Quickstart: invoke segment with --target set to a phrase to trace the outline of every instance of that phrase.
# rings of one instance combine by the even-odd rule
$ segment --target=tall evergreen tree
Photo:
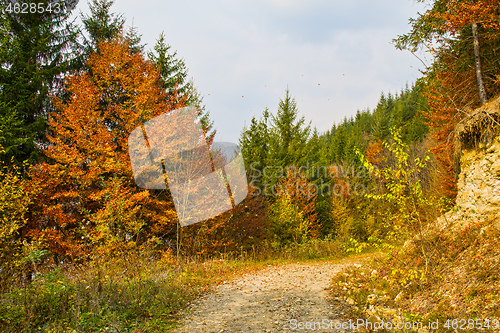
[[[206,110],[201,96],[194,86],[193,81],[188,79],[188,72],[187,67],[183,59],[178,56],[176,51],[172,51],[170,45],[166,43],[164,33],[161,33],[152,51],[148,52],[148,58],[159,68],[162,88],[166,91],[169,98],[173,97],[185,100],[185,104],[198,106],[200,121],[207,135],[207,141],[212,141],[215,133],[209,112]]]
[[[268,125],[269,113],[267,107],[259,121],[254,117],[253,117],[249,128],[244,128],[239,139],[239,144],[246,164],[246,168],[249,182],[254,186],[258,187],[262,186],[264,169],[267,165],[268,157],[269,136]]]
[[[111,0],[91,0],[89,3],[90,14],[88,15],[82,14],[82,20],[85,30],[88,35],[83,38],[84,50],[87,55],[96,52],[98,52],[99,42],[105,41],[107,42],[112,40],[123,33],[125,21],[123,15],[111,12],[111,7],[115,1]]]
[[[316,127],[315,126],[308,140],[306,146],[306,150],[307,154],[306,157],[306,162],[310,162],[313,164],[318,164],[320,159],[320,146],[319,133]]]
[[[295,99],[291,97],[287,88],[284,99],[280,100],[276,116],[271,115],[270,134],[270,154],[269,156],[271,164],[275,166],[286,166],[293,165],[300,166],[301,163],[306,162],[304,159],[307,140],[309,139],[311,129],[309,124],[306,126],[304,117],[299,118],[298,111]]]
[[[332,157],[332,161],[337,162],[335,163],[340,163],[345,160],[346,155],[345,153],[345,149],[347,141],[346,134],[345,126],[338,126],[335,131],[330,148],[330,153]]]
[[[286,176],[286,167],[299,167],[307,165],[308,160],[317,158],[319,134],[315,131],[312,138],[310,124],[305,125],[305,117],[299,118],[298,111],[295,100],[290,96],[288,88],[284,99],[280,99],[277,114],[273,116],[266,108],[260,120],[253,118],[249,128],[243,130],[239,141],[249,172],[249,180],[258,186],[265,184],[267,189],[261,188],[269,193],[268,189],[272,189],[282,176]]]
[[[164,33],[162,32],[157,40],[153,51],[148,52],[149,59],[159,68],[162,79],[162,88],[172,95],[174,89],[177,89],[178,94],[182,97],[190,93],[192,89],[192,85],[187,79],[187,69],[184,60],[178,57],[176,51],[171,52],[171,46],[166,43]],[[188,96],[192,99],[196,96]]]
[[[136,27],[132,25],[126,32],[125,35],[125,39],[127,42],[132,53],[142,53],[144,50],[144,46],[141,42],[141,38],[142,36],[138,31],[137,27]]]
[[[13,159],[19,163],[25,160],[37,160],[39,156],[39,149],[44,141],[47,124],[47,114],[53,108],[49,96],[57,92],[62,83],[64,74],[70,67],[70,49],[76,42],[77,30],[72,24],[67,22],[70,12],[63,11],[51,14],[31,13],[18,14],[4,10],[0,15],[0,121],[1,125],[0,144],[5,147],[5,152],[2,156],[3,161]],[[7,8],[9,1],[1,0],[0,4],[1,8]],[[47,5],[50,1],[42,1],[38,2]]]
[[[73,61],[75,70],[88,70],[87,62],[91,54],[99,52],[99,44],[102,42],[110,42],[117,38],[123,38],[128,44],[131,52],[137,54],[143,51],[144,45],[141,45],[141,36],[138,32],[136,27],[133,26],[128,29],[125,28],[125,19],[122,14],[113,13],[111,8],[115,0],[89,0],[90,15],[82,14],[81,19],[83,23],[82,33],[80,35],[82,41],[74,48],[75,58]]]

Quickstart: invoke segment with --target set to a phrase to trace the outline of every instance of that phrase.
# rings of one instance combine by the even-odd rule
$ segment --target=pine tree
[[[335,133],[332,138],[330,149],[330,155],[332,156],[332,160],[337,163],[341,163],[345,160],[346,156],[346,149],[347,139],[346,134],[345,123],[336,128]]]
[[[386,98],[385,94],[382,93],[378,104],[373,113],[373,119],[371,131],[373,133],[375,140],[383,140],[388,136],[390,124],[389,123],[389,115],[390,111],[389,105],[390,95]]]
[[[306,162],[310,162],[313,165],[318,165],[320,160],[320,146],[319,133],[316,127],[314,127],[314,128],[311,135],[308,139],[305,150],[307,154],[305,158]]]
[[[134,53],[142,53],[144,50],[145,45],[141,45],[141,39],[142,35],[138,33],[138,28],[132,25],[126,32],[125,35],[125,40],[126,40],[131,52]]]
[[[81,42],[75,46],[73,52],[75,56],[72,62],[74,70],[88,70],[87,63],[88,59],[91,54],[99,52],[99,46],[100,42],[110,42],[119,37],[124,39],[127,43],[132,53],[142,53],[145,45],[141,45],[141,37],[136,27],[132,26],[127,29],[125,27],[125,19],[122,14],[118,14],[111,11],[114,0],[91,0],[89,3],[90,14],[81,14],[81,18],[83,25],[80,36]]]
[[[164,33],[161,33],[152,51],[148,52],[148,58],[159,68],[162,88],[166,91],[169,98],[175,95],[179,99],[185,100],[184,104],[197,106],[199,113],[200,121],[207,135],[207,141],[211,142],[215,134],[213,123],[210,119],[210,113],[205,109],[201,95],[195,88],[192,80],[188,80],[188,72],[187,67],[183,59],[179,58],[176,51],[171,52],[171,46],[166,43]]]
[[[66,21],[71,13],[62,11],[58,14],[46,15],[30,12],[17,15],[3,10],[0,16],[0,119],[3,132],[0,142],[6,151],[2,156],[3,161],[13,159],[18,163],[27,160],[35,161],[40,157],[39,148],[44,142],[47,125],[47,114],[53,108],[49,96],[57,92],[62,83],[63,76],[70,67],[70,57],[69,50],[76,42],[77,33],[75,27]],[[1,1],[0,5],[4,9],[9,1]],[[48,1],[40,1],[39,3],[48,3]]]
[[[269,113],[267,108],[265,110],[260,121],[253,117],[249,128],[244,128],[239,139],[239,143],[246,165],[248,180],[253,186],[262,189],[264,168],[266,167],[268,159],[269,136],[268,125]]]
[[[295,100],[291,97],[287,88],[285,98],[280,100],[277,114],[272,116],[266,108],[260,120],[253,118],[249,128],[245,128],[242,132],[239,141],[249,172],[249,181],[254,181],[254,185],[266,184],[267,188],[273,188],[281,178],[286,176],[286,167],[296,167],[307,166],[308,159],[314,159],[317,155],[318,134],[315,130],[315,139],[311,138],[311,130],[310,125],[305,126],[305,117],[299,118]]]
[[[171,46],[166,43],[164,33],[161,33],[154,47],[154,52],[148,52],[149,59],[159,68],[162,79],[162,88],[170,94],[172,94],[175,88],[179,96],[189,95],[192,89],[192,85],[187,80],[187,69],[184,60],[178,57],[176,51],[171,52]],[[192,99],[195,96],[191,96]]]
[[[124,31],[125,18],[121,14],[111,13],[111,7],[115,1],[112,0],[92,0],[89,4],[90,14],[88,15],[82,14],[82,21],[84,25],[84,28],[88,35],[89,36],[84,37],[84,50],[85,54],[89,55],[98,51],[99,43],[103,41],[111,41]]]
[[[295,99],[291,97],[287,88],[284,99],[280,100],[276,116],[271,115],[270,132],[270,153],[269,157],[271,165],[284,167],[292,165],[298,166],[306,161],[304,160],[306,144],[310,134],[310,125],[305,126],[305,117],[299,118],[298,111]]]

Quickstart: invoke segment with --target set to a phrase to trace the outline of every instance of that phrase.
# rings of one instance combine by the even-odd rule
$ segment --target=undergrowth
[[[331,292],[334,301],[350,304],[350,318],[366,318],[372,322],[411,323],[409,322],[426,324],[439,322],[439,326],[429,330],[433,332],[479,332],[500,332],[500,245],[498,241],[500,234],[498,229],[482,224],[471,224],[456,231],[434,229],[426,233],[423,242],[428,258],[428,269],[426,274],[424,259],[419,241],[410,241],[400,249],[391,253],[384,259],[375,261],[362,267],[352,267],[337,275],[332,283]],[[408,329],[403,331],[413,332],[417,330]]]
[[[0,296],[0,332],[164,332],[175,326],[178,312],[197,296],[228,277],[237,270],[241,270],[250,265],[242,261],[214,260],[203,262],[191,262],[184,260],[179,260],[167,253],[159,258],[150,258],[140,253],[129,253],[114,258],[98,259],[84,265],[73,264],[49,270],[35,277],[31,283],[13,288]]]
[[[265,246],[261,252],[245,251],[221,254],[218,258],[175,257],[171,252],[132,251],[118,255],[98,258],[86,262],[67,264],[41,269],[31,282],[10,287],[0,295],[0,332],[166,332],[174,328],[180,319],[181,310],[197,297],[222,281],[230,279],[234,276],[269,264],[293,261],[340,258],[347,254],[342,243],[331,239],[326,240],[312,240],[299,244],[294,244],[277,249]]]

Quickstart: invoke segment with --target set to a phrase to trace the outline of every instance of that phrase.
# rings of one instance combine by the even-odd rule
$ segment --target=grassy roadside
[[[75,265],[58,268],[40,275],[28,286],[13,289],[1,296],[0,309],[0,332],[146,332],[165,331],[173,325],[176,311],[184,306],[194,297],[242,266],[236,262],[214,262],[203,264],[184,262],[176,262],[167,257],[157,260],[136,257],[131,259],[130,253],[126,258],[117,258],[107,261],[96,261],[85,267]]]
[[[344,243],[332,240],[312,240],[312,241],[283,248],[278,251],[265,250],[259,253],[248,253],[244,251],[219,259],[177,258],[170,253],[154,254],[143,251],[133,252],[107,259],[96,259],[90,263],[67,265],[49,269],[39,274],[29,285],[14,287],[0,295],[0,332],[167,332],[174,328],[179,318],[179,312],[187,306],[192,300],[219,283],[270,264],[280,264],[289,262],[327,260],[345,258],[353,255],[346,253]]]
[[[429,230],[424,239],[425,249],[430,262],[427,272],[419,244],[411,243],[406,246],[395,250],[383,259],[379,259],[360,267],[349,267],[334,278],[331,287],[331,295],[334,302],[341,303],[349,310],[348,316],[353,319],[363,318],[372,322],[410,323],[435,324],[430,330],[403,329],[399,330],[379,329],[378,332],[402,331],[407,332],[500,332],[500,242],[500,231],[489,226],[472,222],[458,230]]]

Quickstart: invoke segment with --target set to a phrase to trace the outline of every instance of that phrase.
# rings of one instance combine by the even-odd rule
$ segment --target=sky
[[[397,50],[391,43],[392,39],[410,31],[409,19],[425,11],[424,5],[413,0],[194,0],[175,1],[154,0],[116,0],[111,11],[123,14],[127,25],[136,27],[147,50],[152,48],[160,33],[164,32],[166,41],[185,63],[197,89],[201,95],[217,130],[216,141],[237,142],[242,130],[254,116],[259,118],[266,107],[275,115],[280,101],[285,95],[287,87],[297,103],[299,114],[320,131],[324,132],[359,110],[375,108],[382,92],[396,93],[421,76],[422,63],[408,51]],[[87,0],[80,0],[74,13],[89,13]]]

